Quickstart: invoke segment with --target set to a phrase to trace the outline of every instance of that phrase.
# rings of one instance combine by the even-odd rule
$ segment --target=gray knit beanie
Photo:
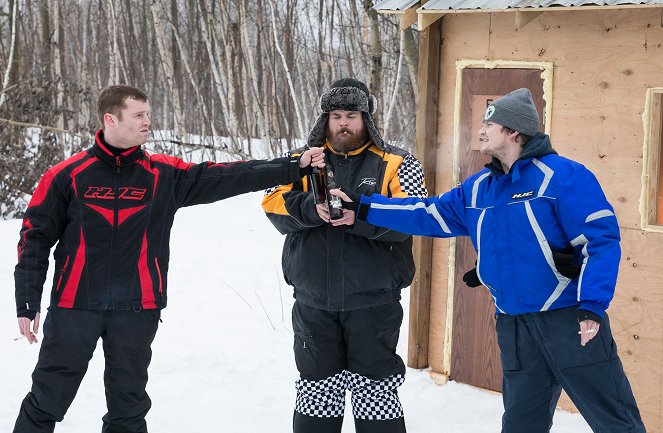
[[[307,142],[307,146],[323,146],[326,140],[326,128],[330,112],[335,110],[354,111],[358,111],[362,113],[365,126],[370,139],[374,144],[380,148],[384,147],[383,141],[377,129],[373,120],[372,114],[375,110],[376,102],[374,96],[370,94],[366,84],[353,78],[344,78],[334,82],[328,91],[323,94],[320,99],[320,108],[322,112],[310,132]]]
[[[529,136],[535,136],[539,129],[539,117],[530,92],[528,88],[521,88],[511,92],[496,100],[487,107],[484,117],[485,122],[490,121],[509,128]]]

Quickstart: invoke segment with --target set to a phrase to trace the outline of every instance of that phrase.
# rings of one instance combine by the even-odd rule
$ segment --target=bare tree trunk
[[[226,133],[231,141],[231,145],[235,148],[240,147],[237,142],[238,134],[237,122],[233,106],[228,103],[227,78],[219,66],[218,62],[224,62],[224,52],[220,52],[219,41],[215,40],[215,33],[209,33],[220,26],[214,24],[211,6],[208,0],[203,0],[202,3],[198,3],[199,10],[205,22],[201,27],[202,36],[204,41],[213,75],[213,80],[214,86],[220,101],[226,127]]]
[[[194,78],[195,76],[193,69],[191,67],[188,54],[188,50],[184,47],[175,26],[171,24],[175,40],[178,46],[181,58],[181,62],[185,68],[196,97],[196,101],[200,101],[199,105],[205,119],[210,123],[213,137],[218,135],[218,134],[213,121],[209,121],[211,119],[206,106],[203,102],[204,99],[197,83]]]
[[[250,44],[250,40],[248,28],[247,10],[248,8],[248,0],[241,0],[239,9],[242,34],[245,50],[249,79],[243,81],[249,81],[253,92],[252,97],[249,97],[250,104],[257,117],[257,127],[261,141],[262,146],[265,150],[269,148],[269,134],[264,113],[264,107],[262,103],[262,96],[258,88],[258,83],[260,79],[258,75],[259,71],[256,70],[255,62],[253,56],[253,50]],[[260,35],[256,31],[256,38],[259,39]]]
[[[415,106],[418,102],[418,48],[415,41],[414,32],[411,28],[403,30],[404,36],[403,54],[406,60],[409,78],[412,90],[415,100]]]
[[[51,69],[52,62],[51,61],[51,39],[50,16],[48,0],[38,0],[38,8],[40,20],[41,40],[40,50],[41,78],[43,82],[51,78],[52,74]]]
[[[377,13],[373,8],[373,0],[362,0],[366,15],[367,13],[370,36],[370,57],[371,61],[369,71],[369,81],[368,85],[370,93],[374,95],[378,95],[382,94],[381,90],[382,86],[382,52],[380,40],[380,32]],[[375,121],[379,124],[380,112],[378,109],[374,114]]]
[[[10,0],[9,4],[10,8],[11,33],[10,39],[9,54],[7,64],[7,68],[4,75],[0,95],[0,108],[6,99],[6,92],[10,90],[10,87],[15,85],[18,80],[18,67],[19,69],[18,57],[18,0]]]
[[[227,103],[229,108],[227,121],[229,125],[229,131],[232,131],[229,138],[230,139],[233,151],[238,152],[242,150],[242,144],[240,138],[240,120],[237,115],[239,109],[237,75],[235,69],[236,45],[235,47],[233,36],[235,25],[227,8],[225,3],[221,2],[220,7],[224,8],[223,13],[216,14],[222,19],[220,29],[229,29],[228,33],[220,32],[220,40],[217,38],[217,49],[220,49],[219,45],[223,46],[223,52],[225,61],[221,63],[225,70],[224,72],[226,84]]]
[[[401,66],[403,58],[403,49],[405,37],[405,32],[401,30],[400,35],[401,33],[399,48],[399,55],[397,63],[397,69],[396,76],[394,82],[392,95],[388,107],[387,113],[384,122],[383,137],[384,140],[386,143],[389,130],[389,123],[396,100],[397,95],[401,77]]]
[[[329,80],[334,80],[336,75],[335,59],[334,50],[334,42],[335,16],[335,4],[333,1],[329,3],[330,12],[328,13],[329,31],[327,38],[329,42],[329,47],[328,66],[328,74]]]
[[[298,100],[289,68],[284,54],[278,41],[276,29],[275,4],[274,0],[269,1],[271,8],[271,17],[273,25],[273,32],[275,47],[281,58],[286,77],[295,109],[295,113],[297,120],[299,136],[303,139],[306,139],[305,131],[302,122],[302,120]]]
[[[113,4],[113,0],[105,0],[104,5],[106,10],[105,12],[107,17],[106,21],[107,31],[110,39],[109,70],[108,85],[119,84],[119,70],[118,59],[119,55],[117,43],[117,33],[115,27],[115,21]]]
[[[184,130],[182,116],[182,111],[180,103],[180,93],[179,89],[174,82],[174,75],[173,60],[169,55],[166,44],[165,26],[161,15],[162,9],[159,0],[151,0],[150,5],[155,29],[155,33],[158,50],[160,54],[164,75],[166,87],[170,94],[174,118],[174,128],[176,137],[180,138],[184,136]]]
[[[54,30],[52,40],[53,67],[54,79],[56,87],[56,112],[60,113],[57,117],[56,127],[64,129],[64,117],[63,113],[64,103],[64,93],[62,65],[61,59],[62,57],[62,42],[60,29],[62,25],[61,18],[62,20],[61,5],[57,2],[55,2],[55,6],[53,10],[55,19],[54,24]]]

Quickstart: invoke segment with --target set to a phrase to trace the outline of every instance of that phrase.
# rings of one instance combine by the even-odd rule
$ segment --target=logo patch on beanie
[[[492,105],[491,105],[487,107],[484,117],[484,120],[486,120],[490,119],[493,115],[495,111],[495,107]]]

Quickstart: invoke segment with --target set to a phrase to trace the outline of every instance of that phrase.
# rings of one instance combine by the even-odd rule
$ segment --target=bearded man
[[[294,289],[295,302],[292,313],[295,361],[300,374],[296,387],[297,391],[293,425],[294,432],[340,433],[344,414],[346,390],[351,390],[356,432],[405,433],[403,410],[396,389],[404,382],[405,365],[396,350],[403,314],[400,302],[402,289],[410,285],[414,275],[411,236],[356,220],[353,210],[344,209],[342,218],[331,220],[326,204],[316,204],[308,180],[304,178],[299,181],[268,190],[263,201],[263,208],[273,225],[286,236],[283,251],[283,270],[285,279]],[[345,78],[335,82],[321,98],[321,114],[308,137],[308,147],[324,147],[327,168],[333,171],[337,185],[367,194],[377,193],[392,197],[426,197],[422,166],[410,153],[385,144],[375,126],[372,115],[376,103],[365,84],[355,79]]]

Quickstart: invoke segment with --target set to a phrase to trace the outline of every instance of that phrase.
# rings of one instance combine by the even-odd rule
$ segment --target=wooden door
[[[467,237],[457,238],[456,250],[455,287],[454,293],[450,379],[498,391],[502,390],[502,377],[498,346],[495,331],[495,306],[492,298],[484,286],[468,288],[462,280],[463,274],[475,266],[476,254],[471,242]],[[459,164],[461,181],[481,170],[486,163],[490,162],[490,157],[479,153],[478,132],[483,122],[483,115],[488,104],[512,90],[523,87],[529,87],[540,116],[541,126],[540,131],[544,130],[544,118],[543,83],[540,70],[526,69],[490,69],[468,68],[463,70],[462,81]]]

